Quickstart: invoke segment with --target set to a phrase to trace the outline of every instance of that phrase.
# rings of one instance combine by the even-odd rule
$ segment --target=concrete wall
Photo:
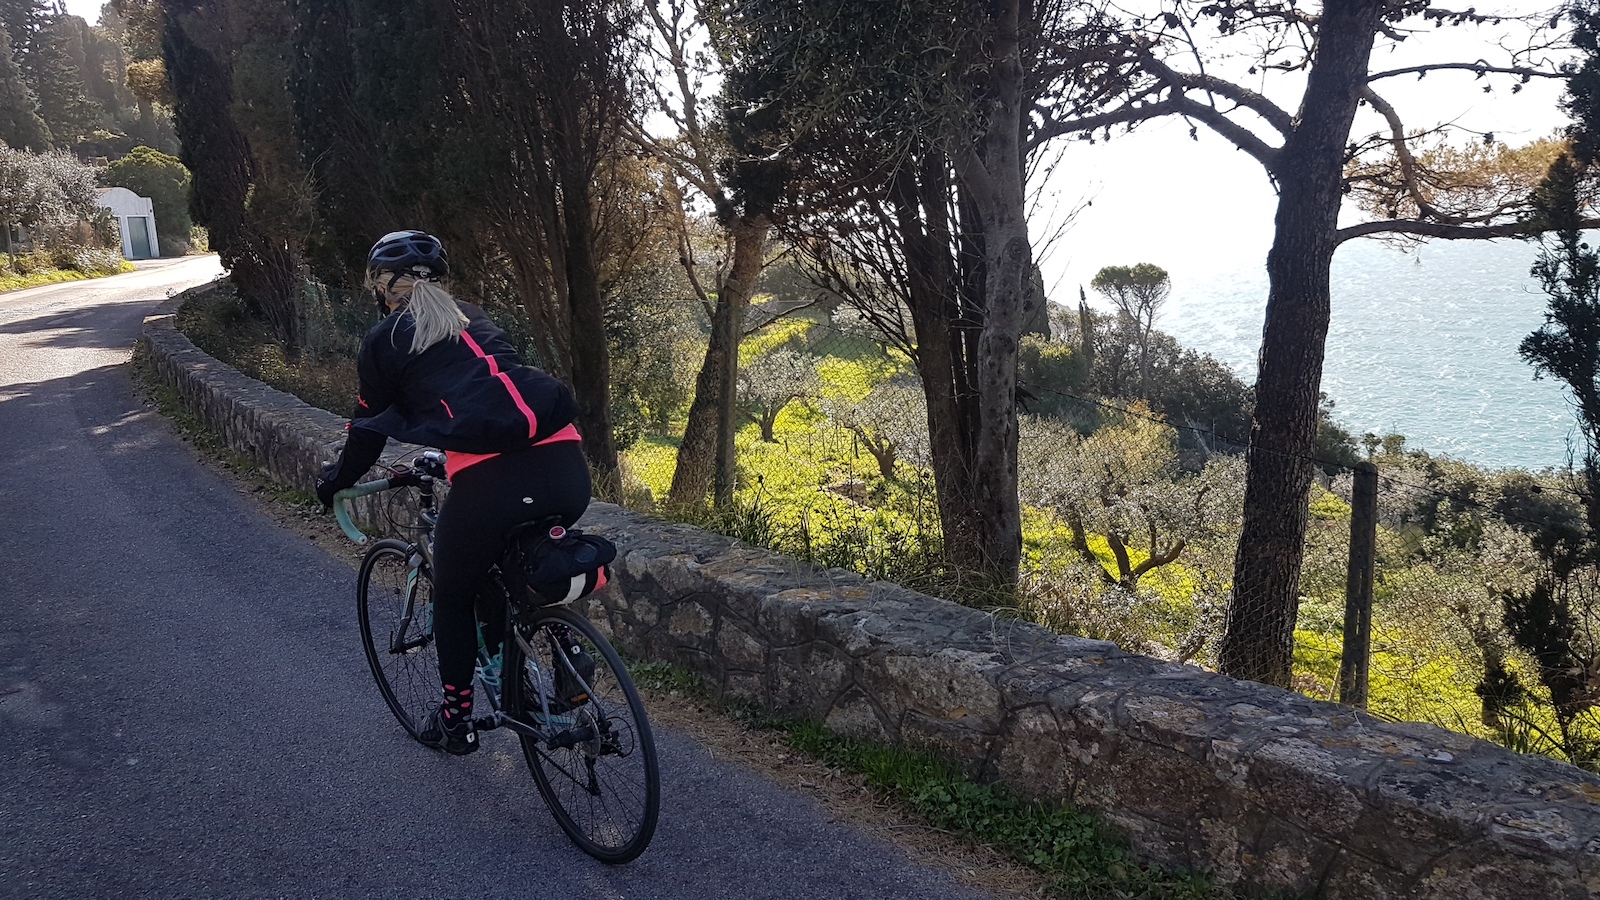
[[[1334,704],[1124,652],[1109,643],[1066,637],[838,570],[818,571],[726,538],[597,503],[584,522],[622,547],[617,587],[584,600],[588,614],[633,653],[687,665],[724,690],[782,711],[825,721],[834,730],[932,749],[963,763],[974,775],[1094,809],[1125,829],[1143,856],[1175,866],[1211,869],[1221,881],[1257,888],[1350,898],[1584,898],[1600,894],[1600,779],[1546,758],[1515,755],[1492,744],[1428,726],[1389,724]],[[145,332],[164,378],[179,386],[188,406],[280,480],[308,488],[315,468],[337,445],[340,419],[259,385],[200,353],[172,328],[170,315],[148,319]]]

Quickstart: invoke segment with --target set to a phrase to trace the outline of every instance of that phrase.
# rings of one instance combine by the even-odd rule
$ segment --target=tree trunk
[[[1028,289],[1033,265],[1027,227],[1022,136],[1024,74],[1020,49],[1021,0],[992,0],[989,13],[995,20],[991,44],[991,98],[987,128],[977,147],[959,151],[956,158],[964,195],[970,198],[982,225],[984,253],[984,320],[977,347],[978,430],[975,443],[974,485],[983,576],[1007,590],[1016,584],[1022,544],[1017,478],[1016,365],[1022,325],[1032,311],[1027,304],[1039,302]]]
[[[684,437],[680,446],[668,501],[672,505],[698,504],[711,492],[718,506],[731,505],[737,459],[733,443],[737,430],[736,400],[737,396],[738,348],[753,287],[764,265],[770,223],[765,217],[741,218],[732,221],[733,259],[726,282],[719,286],[707,350],[697,381]]]
[[[719,397],[719,423],[716,453],[716,469],[713,485],[714,502],[720,506],[732,505],[736,477],[737,458],[735,449],[738,360],[738,349],[750,300],[765,261],[766,240],[770,225],[765,217],[755,220],[736,219],[732,226],[735,240],[733,265],[720,290],[730,295],[728,321],[731,333],[727,351],[722,358],[723,369]]]
[[[975,379],[965,334],[973,325],[961,315],[957,267],[952,254],[953,238],[947,214],[950,185],[947,159],[941,154],[926,150],[916,172],[906,165],[891,182],[890,194],[907,265],[908,297],[916,340],[915,360],[926,400],[931,460],[946,563],[959,571],[981,571],[981,555],[973,485],[973,439],[977,429]]]
[[[582,432],[585,452],[596,476],[595,494],[604,499],[620,503],[621,485],[610,408],[609,351],[605,328],[604,301],[600,292],[588,191],[569,178],[565,180],[562,202],[565,221],[565,245],[562,249],[566,264],[569,302],[571,311],[572,381],[579,412],[579,427]]]
[[[668,504],[674,506],[699,505],[711,491],[716,474],[718,447],[723,416],[723,386],[726,380],[727,357],[736,355],[731,324],[733,320],[731,304],[719,293],[713,312],[707,349],[698,375],[684,435],[678,449],[673,477],[667,497]]]
[[[1086,378],[1091,377],[1093,372],[1096,348],[1093,322],[1083,289],[1080,285],[1080,301],[1078,312],[1081,351],[1084,361],[1084,370]]]
[[[1149,352],[1150,332],[1153,327],[1153,320],[1150,326],[1142,328],[1140,334],[1140,399],[1146,401],[1150,400],[1149,383]]]
[[[879,441],[872,440],[858,433],[862,442],[874,459],[881,477],[886,481],[895,481],[895,466],[898,456],[897,449],[892,441],[886,439]]]
[[[1292,656],[1312,468],[1308,460],[1315,440],[1324,349],[1330,311],[1330,270],[1341,198],[1344,154],[1383,4],[1372,0],[1330,0],[1323,8],[1318,51],[1303,100],[1300,121],[1273,167],[1280,189],[1274,242],[1268,256],[1269,291],[1256,391],[1255,417],[1249,450],[1243,527],[1235,561],[1234,586],[1219,657],[1220,670],[1231,676],[1287,687],[1292,676]]]

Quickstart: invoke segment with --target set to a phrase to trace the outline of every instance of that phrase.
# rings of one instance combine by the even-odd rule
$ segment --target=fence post
[[[1377,516],[1377,469],[1370,461],[1356,464],[1354,472],[1349,560],[1347,572],[1346,607],[1339,681],[1340,702],[1364,708],[1367,704]]]

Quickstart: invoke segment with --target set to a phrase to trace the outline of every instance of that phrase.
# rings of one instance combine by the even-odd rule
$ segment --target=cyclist
[[[492,610],[495,598],[478,590],[503,550],[506,533],[516,525],[557,515],[569,527],[583,514],[591,498],[590,474],[573,421],[577,410],[569,388],[540,369],[524,364],[505,335],[479,307],[455,299],[438,284],[450,272],[446,252],[437,237],[418,231],[399,231],[383,236],[370,250],[365,282],[386,317],[365,336],[358,361],[359,395],[339,461],[324,466],[315,489],[324,506],[331,506],[334,493],[357,483],[379,457],[388,438],[444,450],[451,488],[440,510],[434,536],[434,628],[443,698],[418,730],[421,743],[462,756],[479,747],[471,722],[478,620],[484,621],[485,642],[493,654],[503,640],[503,610]],[[475,614],[478,603],[487,604],[482,616]]]

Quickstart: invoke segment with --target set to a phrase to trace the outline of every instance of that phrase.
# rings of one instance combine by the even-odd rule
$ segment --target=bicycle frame
[[[431,627],[424,630],[422,635],[409,641],[402,640],[415,616],[419,580],[425,567],[430,573],[433,566],[432,535],[437,522],[435,483],[444,473],[444,454],[428,450],[416,458],[411,470],[394,469],[389,478],[359,484],[335,495],[335,518],[348,537],[360,545],[368,539],[352,522],[345,503],[358,497],[404,487],[416,486],[419,491],[419,523],[421,539],[409,543],[406,600],[399,628],[395,629],[389,648],[390,654],[404,654],[431,640]],[[488,700],[493,713],[473,720],[474,727],[481,731],[504,727],[519,734],[537,739],[552,748],[566,748],[599,737],[601,732],[593,725],[576,727],[576,719],[551,714],[548,696],[540,690],[538,717],[546,722],[566,725],[565,731],[548,730],[513,718],[501,710],[500,691],[490,691]],[[506,589],[498,565],[492,575],[494,581],[507,595],[508,637],[517,640],[526,659],[537,669],[537,656],[517,625],[519,605]],[[577,671],[565,653],[553,653],[565,667],[567,674],[593,696],[592,686]],[[597,721],[604,722],[610,717],[596,698]],[[480,665],[486,661],[480,630],[479,639]]]
[[[477,623],[476,673],[482,715],[469,720],[478,733],[504,727],[517,735],[522,757],[558,825],[584,852],[609,865],[630,862],[646,849],[655,830],[660,803],[659,763],[646,711],[623,661],[598,627],[573,609],[543,603],[524,588],[523,555],[550,533],[545,522],[535,520],[506,533],[502,556],[488,573],[500,595],[470,598]],[[428,452],[417,457],[412,467],[394,467],[384,479],[364,483],[334,496],[334,512],[345,533],[358,544],[368,540],[351,521],[348,500],[396,488],[417,487],[418,504],[384,504],[388,519],[409,537],[379,541],[363,558],[357,580],[357,609],[364,653],[386,704],[412,737],[422,738],[422,724],[436,714],[438,693],[422,679],[420,666],[434,661],[437,616],[434,547],[439,501],[437,480],[445,475],[443,454]],[[498,623],[503,615],[506,628],[499,658],[489,657],[484,622]]]

